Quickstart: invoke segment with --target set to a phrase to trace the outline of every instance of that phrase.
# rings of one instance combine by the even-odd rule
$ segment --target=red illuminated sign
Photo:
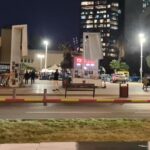
[[[95,61],[88,60],[83,58],[84,57],[75,57],[74,60],[75,64],[95,64]]]

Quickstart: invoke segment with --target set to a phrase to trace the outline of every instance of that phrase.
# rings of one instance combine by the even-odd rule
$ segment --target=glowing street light
[[[49,42],[48,40],[44,40],[43,43],[45,46],[45,72],[47,68],[47,54]]]
[[[142,33],[139,34],[139,38],[141,49],[141,60],[140,71],[140,75],[141,81],[142,83],[143,73],[143,45],[146,40],[145,37],[146,36]]]
[[[40,66],[41,70],[43,67],[43,59],[46,57],[44,55],[40,54],[37,55],[37,56],[40,60]]]

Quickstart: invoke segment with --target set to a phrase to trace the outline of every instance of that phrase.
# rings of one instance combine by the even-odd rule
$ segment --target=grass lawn
[[[54,120],[56,119],[52,120],[16,120],[14,121],[0,120],[0,143],[24,143],[47,142],[51,142],[56,141],[54,142],[75,141],[120,141],[118,142],[125,141],[150,141],[150,120],[131,120],[125,119],[113,120],[91,119],[60,120]]]

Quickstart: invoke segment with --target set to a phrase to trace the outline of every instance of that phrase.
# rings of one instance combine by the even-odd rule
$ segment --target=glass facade
[[[142,0],[143,2],[142,7],[143,5],[143,12],[144,10],[145,9],[150,6],[150,0]]]
[[[83,32],[100,32],[101,36],[104,60],[106,58],[114,59],[118,59],[119,55],[119,54],[118,40],[121,33],[123,36],[124,12],[124,0],[82,0],[81,3],[81,38],[82,40]],[[81,48],[83,43],[81,39]]]
[[[117,45],[117,38],[119,37],[120,29],[120,19],[122,14],[122,10],[120,6],[120,2],[117,0],[82,0],[81,5],[81,38],[84,31],[85,32],[100,32],[101,36],[101,37],[103,52],[104,57],[118,58],[119,52]],[[82,46],[82,40],[81,42],[81,48]]]

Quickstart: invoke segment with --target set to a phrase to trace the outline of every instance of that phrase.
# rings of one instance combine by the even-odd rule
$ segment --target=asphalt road
[[[53,118],[60,119],[64,119],[69,118],[67,119],[82,118],[114,118],[118,119],[116,118],[146,119],[150,119],[150,104],[98,104],[94,103],[96,104],[49,104],[46,107],[41,104],[0,104],[0,119],[49,119]]]

